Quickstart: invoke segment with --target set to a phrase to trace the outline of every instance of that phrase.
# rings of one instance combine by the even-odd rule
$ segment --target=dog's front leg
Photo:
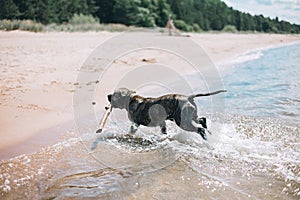
[[[130,128],[129,133],[132,134],[136,133],[136,132],[138,129],[139,125],[135,123],[133,123]]]
[[[160,125],[161,131],[162,134],[167,134],[167,130],[165,121]]]

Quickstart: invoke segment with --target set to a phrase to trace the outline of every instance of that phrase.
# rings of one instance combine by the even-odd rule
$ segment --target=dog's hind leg
[[[133,123],[130,128],[129,133],[132,134],[136,133],[136,132],[138,129],[139,125],[135,123]]]
[[[205,129],[203,128],[198,128],[197,131],[197,133],[201,135],[204,140],[207,140],[207,135],[206,137]]]
[[[200,117],[202,118],[198,118],[196,121],[199,125],[200,123],[205,130],[206,128],[206,130],[209,134],[213,134],[208,130],[207,125],[206,118],[204,117]]]
[[[186,104],[182,106],[182,109],[179,117],[175,118],[175,121],[178,126],[182,129],[186,131],[193,132],[195,132],[201,135],[201,137],[205,140],[207,140],[205,129],[202,124],[201,125],[197,117],[197,113],[196,109],[194,105],[190,103],[186,103]],[[206,119],[202,119],[202,122],[206,122]]]
[[[200,117],[202,118],[198,118],[196,121],[197,123],[202,125],[203,128],[207,129],[207,127],[206,118],[204,117]]]
[[[191,132],[195,132],[201,135],[201,137],[205,140],[207,140],[207,137],[205,132],[205,128],[200,127],[201,125],[192,120],[190,121],[188,121],[182,120],[180,126],[183,130],[189,131]]]

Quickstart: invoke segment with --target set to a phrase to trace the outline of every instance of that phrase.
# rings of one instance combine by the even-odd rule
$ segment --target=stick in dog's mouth
[[[97,133],[101,133],[109,116],[112,110],[112,106],[110,105],[105,107],[106,111],[103,116],[102,119],[99,124],[99,129],[95,132]]]

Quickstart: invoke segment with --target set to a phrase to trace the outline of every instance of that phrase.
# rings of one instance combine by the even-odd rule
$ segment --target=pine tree
[[[14,19],[18,18],[20,14],[19,10],[17,6],[14,2],[13,0],[0,0],[0,19]]]

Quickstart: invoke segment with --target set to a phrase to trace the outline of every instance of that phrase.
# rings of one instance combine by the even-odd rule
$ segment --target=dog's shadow
[[[90,149],[92,151],[94,151],[101,142],[106,142],[114,141],[120,144],[125,144],[123,145],[129,146],[134,148],[141,147],[147,147],[157,145],[155,144],[159,141],[165,140],[165,138],[164,138],[161,140],[150,139],[142,137],[137,135],[131,134],[118,134],[118,135],[110,133],[101,133],[101,134],[97,136],[95,140],[93,142]]]
[[[97,147],[100,142],[105,142],[106,140],[106,138],[102,136],[97,136],[93,143],[92,144],[90,150],[93,152]]]

